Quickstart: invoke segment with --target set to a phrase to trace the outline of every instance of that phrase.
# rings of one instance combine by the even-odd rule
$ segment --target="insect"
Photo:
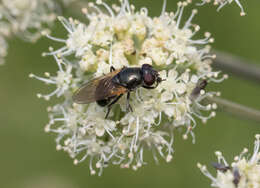
[[[116,70],[112,65],[110,68],[110,73],[100,77],[94,79],[82,85],[74,94],[72,98],[75,103],[82,104],[87,104],[96,101],[98,105],[103,106],[107,106],[108,109],[105,118],[107,118],[110,112],[111,108],[123,95],[123,94],[127,93],[127,109],[133,112],[131,105],[129,104],[130,96],[130,92],[133,91],[139,87],[142,87],[148,89],[153,89],[157,87],[159,83],[163,81],[159,75],[158,71],[155,70],[151,65],[147,64],[143,64],[142,67],[125,67]]]
[[[223,172],[227,172],[225,171],[232,169],[228,166],[226,166],[224,165],[219,163],[213,162],[212,165],[215,169],[220,171]]]
[[[233,182],[236,187],[238,187],[238,186],[241,176],[239,172],[238,168],[234,167],[226,166],[222,164],[218,163],[212,163],[213,167],[218,170],[225,173],[228,170],[232,170],[233,176]]]
[[[200,93],[201,90],[205,89],[205,87],[206,87],[208,83],[207,80],[202,80],[198,82],[196,86],[193,90],[191,94],[191,98],[194,99],[198,97]]]

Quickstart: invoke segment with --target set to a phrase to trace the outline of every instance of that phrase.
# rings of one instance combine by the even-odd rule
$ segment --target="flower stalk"
[[[249,62],[249,61],[242,58],[225,52],[214,50],[213,53],[216,54],[216,59],[214,59],[213,66],[214,67],[221,70],[228,72],[226,73],[231,73],[239,77],[260,83],[260,67],[256,65],[257,64],[253,62]]]
[[[207,97],[207,100],[211,103],[215,103],[218,105],[218,109],[234,115],[241,118],[241,117],[258,122],[260,122],[260,111],[243,105],[230,101],[229,100],[218,97]]]

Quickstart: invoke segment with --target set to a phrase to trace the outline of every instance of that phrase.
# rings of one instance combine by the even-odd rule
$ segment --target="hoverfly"
[[[103,106],[107,106],[108,109],[105,118],[107,118],[110,112],[111,108],[123,95],[123,94],[127,93],[127,109],[133,112],[131,105],[129,104],[130,96],[130,92],[133,91],[139,87],[142,87],[148,89],[153,89],[157,87],[159,83],[163,81],[159,75],[158,71],[155,70],[151,65],[147,64],[143,64],[142,67],[124,67],[121,69],[116,70],[112,65],[110,68],[110,73],[100,77],[94,79],[82,85],[74,94],[72,98],[75,103],[82,104],[87,104],[96,101],[98,105]]]

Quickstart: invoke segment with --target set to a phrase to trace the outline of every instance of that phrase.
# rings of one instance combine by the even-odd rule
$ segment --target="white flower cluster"
[[[242,5],[241,4],[239,0],[202,0],[202,2],[197,5],[203,5],[207,3],[209,3],[213,1],[213,4],[217,6],[218,6],[217,11],[218,11],[225,6],[225,5],[230,4],[233,2],[234,2],[239,6],[241,11],[240,14],[241,16],[245,16],[246,14],[244,10]]]
[[[7,0],[2,0],[0,4],[0,23],[5,25],[8,30],[16,35],[20,36],[24,39],[31,41],[34,41],[39,38],[42,30],[48,30],[47,27],[52,24],[56,17],[54,13],[56,8],[57,8],[54,2],[50,0],[11,0],[13,1]]]
[[[41,32],[43,31],[49,33],[50,31],[49,27],[52,25],[56,18],[56,13],[59,12],[60,7],[60,3],[67,5],[77,0],[63,0],[59,2],[51,0],[2,0],[0,3],[0,43],[1,47],[0,52],[0,64],[4,64],[4,58],[7,54],[7,49],[8,45],[5,39],[13,35],[17,36],[25,40],[30,42],[34,42],[41,37]]]
[[[119,164],[123,168],[132,168],[136,170],[144,164],[143,152],[147,149],[151,150],[156,161],[158,154],[168,162],[171,161],[173,152],[173,132],[175,128],[180,127],[187,128],[182,138],[187,139],[190,134],[195,142],[193,131],[196,125],[195,117],[200,119],[204,122],[215,115],[216,104],[201,105],[200,101],[207,97],[217,94],[217,92],[207,92],[198,86],[202,81],[213,82],[221,82],[226,76],[218,78],[219,72],[213,72],[210,65],[212,56],[209,52],[210,48],[208,44],[214,41],[210,34],[206,31],[204,39],[193,39],[200,27],[191,22],[198,10],[193,10],[186,23],[181,21],[184,10],[190,1],[178,2],[177,12],[165,12],[166,2],[164,0],[161,16],[153,18],[149,17],[147,8],[142,8],[136,12],[134,5],[130,5],[128,0],[121,1],[121,7],[113,4],[112,8],[100,0],[95,3],[89,3],[87,8],[82,9],[88,20],[88,25],[77,20],[58,17],[68,33],[66,39],[55,38],[45,33],[47,37],[58,42],[64,43],[64,46],[56,50],[50,47],[50,52],[43,54],[54,56],[59,68],[56,76],[45,73],[45,78],[36,76],[32,73],[30,76],[57,87],[52,93],[46,95],[38,94],[38,97],[42,97],[47,100],[52,96],[62,97],[65,101],[48,109],[50,120],[46,127],[46,132],[53,132],[57,134],[57,150],[64,150],[74,159],[74,163],[78,164],[88,158],[91,174],[95,174],[98,168],[101,174],[103,168],[110,164]],[[72,104],[72,94],[85,82],[108,73],[112,65],[118,70],[124,66],[131,67],[140,67],[144,64],[151,64],[156,69],[161,69],[160,75],[164,80],[156,89],[148,90],[141,88],[132,93],[130,102],[133,108],[133,112],[126,111],[126,98],[122,98],[112,109],[109,118],[105,119],[107,109],[99,106],[95,103],[87,104]]]
[[[212,187],[227,188],[259,188],[260,186],[260,137],[259,133],[256,137],[253,154],[250,159],[250,157],[245,155],[248,153],[248,149],[244,148],[240,155],[234,158],[234,162],[230,165],[227,163],[221,152],[217,151],[216,155],[218,159],[218,163],[216,167],[217,171],[216,177],[213,177],[204,165],[198,164],[198,166],[203,174],[212,180]]]
[[[42,30],[50,31],[46,28],[51,25],[55,19],[55,14],[53,13],[57,8],[55,4],[52,0],[2,0],[0,3],[0,43],[1,47],[0,52],[0,64],[4,64],[4,59],[7,54],[7,50],[8,44],[7,46],[6,38],[10,37],[11,35],[15,35],[20,37],[25,40],[32,42],[36,41],[41,35]]]

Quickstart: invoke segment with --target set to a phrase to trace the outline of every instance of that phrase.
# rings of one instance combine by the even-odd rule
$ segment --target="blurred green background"
[[[197,161],[208,165],[215,160],[214,151],[221,150],[229,162],[245,147],[253,148],[254,135],[260,132],[260,125],[252,121],[240,119],[222,112],[218,112],[216,117],[205,125],[200,122],[195,131],[196,135],[196,144],[191,144],[191,139],[183,141],[180,133],[176,132],[174,145],[175,151],[173,160],[170,164],[162,160],[157,166],[149,153],[145,153],[145,159],[150,163],[137,171],[126,169],[121,169],[117,166],[111,166],[105,170],[102,176],[90,176],[87,162],[75,167],[68,155],[61,151],[57,152],[55,148],[54,135],[44,133],[44,126],[48,121],[46,107],[52,103],[37,98],[35,93],[42,92],[46,93],[49,88],[41,82],[28,78],[28,74],[32,72],[38,75],[43,75],[44,71],[55,72],[57,68],[53,59],[49,57],[41,58],[41,53],[47,50],[49,45],[56,46],[54,42],[43,38],[37,43],[32,45],[15,38],[9,41],[9,54],[6,60],[6,65],[0,67],[0,174],[0,188],[7,188],[72,188],[105,187],[110,188],[129,187],[147,187],[151,188],[162,187],[176,187],[181,188],[196,187],[205,188],[210,187],[210,181],[200,173],[196,166]],[[193,22],[201,25],[201,31],[210,31],[215,39],[214,48],[232,53],[255,61],[260,63],[260,22],[259,1],[250,1],[240,0],[248,15],[240,18],[240,10],[234,3],[223,8],[220,12],[216,12],[216,7],[211,6],[197,7],[199,11]],[[243,80],[231,74],[229,79],[220,84],[212,85],[211,89],[221,91],[223,97],[252,107],[260,109],[260,84]],[[148,8],[151,16],[160,15],[162,0],[130,1],[135,4],[137,8],[144,6]],[[54,28],[53,35],[62,37],[66,33],[58,22]],[[168,0],[167,11],[176,10],[176,1]],[[187,8],[184,13],[188,16],[190,12]]]

